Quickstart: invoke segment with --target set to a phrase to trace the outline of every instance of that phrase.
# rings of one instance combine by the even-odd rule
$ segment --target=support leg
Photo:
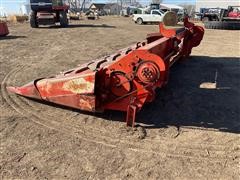
[[[129,105],[128,107],[126,120],[127,126],[131,126],[134,127],[135,125],[136,114],[137,108],[135,105]]]

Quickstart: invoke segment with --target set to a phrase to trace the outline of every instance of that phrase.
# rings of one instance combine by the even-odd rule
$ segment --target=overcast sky
[[[21,10],[20,9],[21,4],[23,4],[29,1],[30,0],[0,0],[0,7],[3,7],[7,12],[8,13],[17,13]],[[163,0],[164,3],[166,3],[179,4],[184,3],[195,3],[195,0]],[[151,0],[139,0],[140,3],[144,4],[148,4],[153,1]],[[109,0],[92,0],[92,2],[103,3],[105,2],[109,2]],[[114,0],[110,1],[113,2],[113,1]]]

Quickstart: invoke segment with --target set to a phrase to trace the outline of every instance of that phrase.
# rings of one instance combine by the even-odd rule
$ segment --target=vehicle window
[[[152,14],[158,15],[162,15],[157,11],[153,11]]]
[[[63,5],[63,1],[56,0],[52,0],[52,5],[55,6],[62,6]]]
[[[145,12],[145,14],[150,14],[150,12]]]
[[[155,5],[151,5],[153,6],[150,8],[155,9],[159,9],[159,6]]]
[[[167,9],[161,9],[161,11],[166,12],[169,10]]]
[[[179,9],[176,9],[172,8],[171,11],[174,11],[172,12],[178,13]]]
[[[239,8],[235,7],[234,9],[233,7],[233,12],[237,12],[238,13],[239,12]]]
[[[162,10],[158,10],[163,14],[166,13]]]

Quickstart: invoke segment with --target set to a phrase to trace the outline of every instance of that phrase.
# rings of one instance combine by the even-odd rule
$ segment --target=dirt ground
[[[239,179],[240,173],[240,73],[240,31],[206,30],[204,38],[200,46],[194,49],[192,55],[189,60],[175,65],[171,71],[169,84],[163,89],[158,90],[158,94],[154,102],[144,107],[137,117],[137,127],[133,130],[125,126],[125,114],[117,112],[107,112],[103,114],[89,114],[39,103],[6,92],[6,85],[22,85],[36,78],[49,76],[96,58],[112,53],[144,39],[147,33],[158,31],[158,25],[136,25],[129,18],[105,17],[95,21],[85,20],[78,22],[73,22],[69,28],[63,29],[54,27],[48,28],[31,29],[28,24],[10,24],[9,28],[11,33],[8,37],[0,39],[0,43],[1,117],[1,145],[0,174],[2,179]],[[209,88],[215,81],[215,77],[217,83],[214,89]]]

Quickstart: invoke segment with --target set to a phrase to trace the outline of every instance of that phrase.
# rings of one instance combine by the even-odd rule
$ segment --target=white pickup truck
[[[150,13],[138,14],[134,14],[133,17],[133,21],[138,24],[141,24],[151,22],[162,22],[162,20],[164,13],[163,11],[155,9],[156,10],[151,10]]]

